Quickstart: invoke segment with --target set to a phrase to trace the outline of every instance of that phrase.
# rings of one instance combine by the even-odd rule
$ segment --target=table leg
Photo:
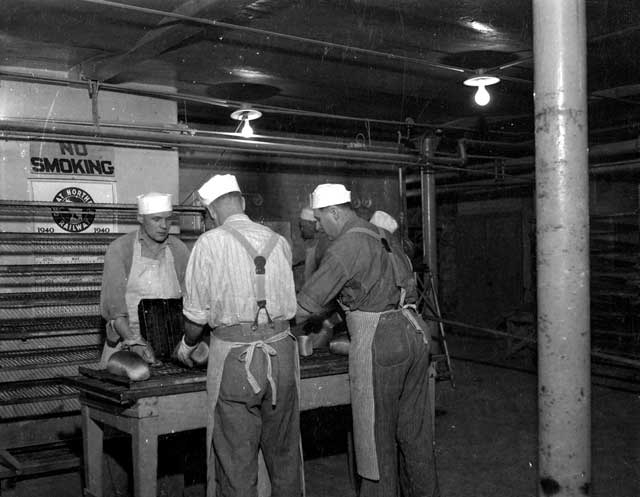
[[[155,418],[140,419],[138,424],[131,433],[132,443],[134,497],[156,497],[157,481],[158,436],[155,424]]]
[[[81,409],[82,415],[82,429],[84,434],[83,441],[83,448],[85,475],[85,483],[87,492],[91,495],[97,497],[102,497],[103,493],[102,477],[103,463],[103,430],[102,426],[92,419],[90,415],[91,409],[84,404]]]

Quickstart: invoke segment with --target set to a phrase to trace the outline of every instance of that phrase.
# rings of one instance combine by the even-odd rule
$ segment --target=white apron
[[[168,246],[163,249],[159,259],[155,259],[142,256],[142,247],[139,240],[139,236],[135,236],[132,262],[127,284],[125,296],[130,329],[132,333],[131,339],[141,339],[138,311],[138,305],[141,300],[147,298],[161,299],[180,298],[182,294],[175,269],[173,255]],[[101,367],[105,367],[110,356],[124,346],[121,339],[114,348],[105,343],[101,360]],[[113,330],[107,330],[107,337],[118,334]],[[113,327],[112,322],[108,322],[106,327]]]
[[[250,370],[251,361],[254,353],[265,353],[267,360],[268,368],[267,377],[272,389],[274,403],[277,397],[277,388],[271,375],[271,355],[272,349],[268,344],[293,336],[288,330],[267,339],[254,342],[233,342],[219,339],[212,334],[210,340],[207,374],[207,399],[208,411],[206,435],[207,459],[207,497],[216,497],[215,463],[215,457],[212,444],[213,430],[215,422],[215,409],[218,399],[225,361],[231,349],[239,347],[246,347],[245,356],[245,367],[247,374],[247,379],[256,394],[260,389]],[[258,469],[258,497],[269,497],[271,490],[268,472],[260,450]],[[300,398],[299,365],[299,358],[296,341],[295,356],[296,360],[295,369],[296,384],[298,392],[298,398]]]
[[[378,463],[375,440],[375,407],[373,387],[372,356],[372,342],[382,313],[372,312],[366,312],[357,310],[347,312],[346,319],[350,337],[349,356],[349,368],[351,403],[353,420],[354,446],[358,474],[365,478],[372,480],[379,480]]]
[[[347,311],[346,320],[350,337],[349,354],[349,366],[350,386],[354,439],[354,447],[358,475],[371,480],[380,480],[375,439],[375,401],[373,389],[372,350],[373,339],[379,323],[380,317],[384,314],[399,311],[395,309],[382,312]],[[422,334],[424,343],[428,345],[429,341],[425,332],[426,326],[420,324],[420,320],[415,317],[409,307],[399,310],[413,326],[416,332]]]

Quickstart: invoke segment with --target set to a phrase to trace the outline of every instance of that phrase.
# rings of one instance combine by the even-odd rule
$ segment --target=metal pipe
[[[185,93],[125,87],[116,84],[100,83],[100,91],[105,91],[157,98],[179,102],[191,102],[229,109],[240,108],[247,104],[241,101],[221,99]],[[253,103],[252,108],[271,114],[308,117],[341,121],[365,122],[393,126],[406,126],[406,122],[386,119],[378,119],[370,117],[354,116],[318,112]],[[0,79],[44,84],[85,89],[88,85],[87,80],[80,80],[64,79],[11,72],[6,70],[0,72]],[[432,129],[444,129],[462,131],[474,131],[465,127],[451,125],[445,126],[434,123],[423,123],[417,122],[412,124],[413,127]]]
[[[227,134],[208,135],[203,136],[194,131],[187,133],[150,131],[115,128],[101,128],[97,130],[90,122],[86,125],[64,123],[49,121],[44,126],[40,123],[27,122],[10,119],[0,120],[0,139],[33,140],[45,141],[67,139],[80,140],[93,143],[118,144],[137,147],[180,147],[237,150],[259,154],[280,154],[294,156],[318,157],[387,164],[390,170],[395,170],[399,164],[417,165],[419,159],[415,155],[403,154],[395,152],[382,152],[311,145],[294,144],[272,141],[266,138],[245,139]]]
[[[455,320],[442,318],[441,316],[435,316],[428,313],[422,316],[425,320],[462,328],[484,332],[491,335],[520,342],[532,344],[537,344],[537,339],[526,336],[517,336],[512,333],[475,325]],[[597,351],[592,351],[590,356],[597,358],[603,359],[623,365],[640,368],[640,361],[627,357],[604,353]]]
[[[425,164],[420,168],[421,180],[421,198],[422,220],[423,252],[423,259],[434,278],[434,287],[438,288],[437,246],[436,225],[436,188],[435,175],[433,170],[430,166],[429,158],[435,150],[439,141],[437,137],[429,136],[422,141],[422,145],[425,158]],[[428,275],[425,275],[425,281],[427,281]]]
[[[589,255],[589,215],[586,50],[586,13],[585,0],[533,0],[535,141],[536,203],[537,220],[538,398],[539,422],[538,497],[572,497],[589,494],[591,479],[591,417]]]
[[[351,172],[355,174],[363,174],[390,177],[396,174],[395,168],[390,168],[387,164],[371,162],[363,163],[326,159],[320,155],[307,157],[302,156],[288,157],[281,154],[269,156],[264,155],[259,158],[266,171],[272,170],[296,172],[311,167],[318,169]],[[180,169],[210,169],[224,152],[216,150],[204,150],[180,149]],[[238,169],[255,167],[254,160],[258,160],[249,154],[241,152],[225,152],[224,157],[225,163]]]
[[[74,203],[76,204],[54,202],[42,201],[10,200],[0,199],[0,208],[6,209],[25,210],[32,211],[35,209],[58,209],[62,208],[69,209],[87,209],[110,212],[119,212],[130,213],[133,215],[137,214],[138,205],[134,204],[116,204],[94,203]],[[175,205],[171,210],[177,214],[204,214],[205,210],[204,207]]]
[[[482,188],[481,192],[485,192],[499,189],[503,190],[517,188],[532,185],[534,180],[533,175],[527,173],[520,175],[506,177],[500,181],[482,179],[473,181],[442,183],[438,184],[437,194],[449,193],[454,191],[465,190],[471,190],[475,193],[481,191],[474,188]],[[634,159],[635,160],[609,163],[592,164],[589,170],[589,176],[595,176],[604,174],[625,173],[640,173],[640,160]],[[407,198],[413,198],[422,195],[418,190],[410,190],[406,192]],[[454,177],[452,174],[446,175],[436,174],[436,180]]]
[[[398,180],[400,204],[399,227],[399,233],[402,240],[408,239],[408,226],[407,211],[408,213],[407,204],[407,196],[405,174],[405,169],[401,165],[398,169]]]
[[[486,181],[468,182],[457,184],[438,184],[437,191],[437,195],[463,190],[474,193],[480,191],[494,191],[498,189],[504,190],[527,187],[533,187],[533,180],[525,180],[521,181],[514,181],[504,182]],[[407,198],[414,198],[420,196],[420,192],[416,190],[407,191]]]
[[[534,156],[521,157],[517,158],[506,158],[498,156],[483,156],[472,154],[467,155],[468,159],[488,158],[493,159],[483,163],[472,164],[458,170],[471,173],[495,168],[495,159],[504,159],[502,163],[506,170],[516,168],[533,167],[535,162]],[[604,144],[595,145],[589,148],[589,158],[594,159],[598,157],[619,155],[623,154],[640,153],[640,136],[636,139]],[[420,176],[416,174],[407,175],[407,184],[416,183],[420,181]],[[607,165],[607,163],[590,163],[590,173],[594,173],[594,169]],[[432,155],[430,159],[435,168],[440,163],[440,156],[434,156]],[[627,161],[619,161],[624,164],[638,163],[639,159],[632,159]],[[438,174],[438,178],[442,178],[442,174]],[[613,163],[608,163],[613,166]],[[464,139],[465,142],[469,140]]]
[[[589,148],[589,158],[599,157],[605,155],[612,155],[628,153],[640,153],[640,137],[635,139],[612,143],[597,145]]]

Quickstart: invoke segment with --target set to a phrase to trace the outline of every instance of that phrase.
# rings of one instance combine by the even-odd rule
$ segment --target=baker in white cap
[[[435,471],[428,378],[430,362],[427,326],[415,310],[417,295],[411,265],[397,239],[387,230],[358,217],[351,204],[351,193],[342,184],[321,184],[312,192],[310,206],[323,229],[333,241],[327,250],[319,267],[298,293],[297,322],[323,314],[327,305],[336,298],[345,312],[351,342],[349,346],[349,367],[354,443],[357,470],[362,479],[359,495],[377,497],[398,495],[397,489],[401,487],[401,494],[408,497],[439,495]]]
[[[114,240],[108,247],[105,255],[100,300],[101,313],[106,322],[106,339],[100,364],[105,367],[112,354],[119,350],[127,349],[137,353],[149,363],[155,362],[154,351],[141,336],[138,315],[138,304],[141,299],[148,298],[161,299],[180,298],[189,252],[184,243],[177,236],[169,235],[170,223],[169,217],[172,213],[172,198],[170,194],[152,192],[137,196],[139,228]]]
[[[398,224],[396,220],[389,214],[384,211],[378,210],[372,214],[369,222],[375,226],[386,230],[392,234],[396,232],[398,228]]]
[[[183,311],[185,318],[185,335],[176,350],[176,357],[189,367],[194,361],[193,354],[202,336],[204,325],[211,327],[207,387],[209,411],[207,429],[207,495],[258,495],[259,448],[270,472],[272,496],[302,496],[302,460],[300,450],[300,436],[298,390],[297,346],[289,327],[289,321],[295,314],[296,306],[291,249],[287,240],[264,225],[251,221],[245,213],[245,202],[234,175],[215,175],[197,191],[215,226],[200,236],[193,247],[186,272]]]
[[[398,236],[398,224],[394,217],[384,211],[376,210],[370,219],[370,223],[389,232],[390,234]],[[413,261],[415,254],[415,245],[408,237],[402,237],[401,244],[408,258]]]

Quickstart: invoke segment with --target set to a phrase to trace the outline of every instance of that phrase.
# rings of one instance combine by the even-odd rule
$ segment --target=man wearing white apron
[[[315,217],[332,241],[319,267],[298,293],[297,322],[323,313],[324,307],[337,296],[347,316],[347,325],[351,341],[349,351],[349,368],[354,440],[357,470],[361,478],[360,497],[434,497],[439,495],[435,469],[431,415],[428,390],[429,340],[426,326],[413,305],[417,296],[411,265],[398,242],[389,232],[358,217],[351,205],[351,193],[341,184],[321,184],[312,192],[311,203]]]
[[[141,299],[150,298],[168,299],[181,297],[184,278],[189,252],[184,243],[169,233],[172,210],[172,199],[170,194],[152,192],[137,197],[139,228],[135,231],[122,236],[113,241],[106,250],[101,291],[101,313],[106,322],[106,339],[101,359],[101,366],[105,367],[110,356],[115,352],[124,348],[134,351],[151,364],[156,360],[153,351],[141,335],[138,314],[138,304]]]
[[[258,493],[259,450],[262,454],[271,480],[271,497],[299,497],[303,492],[299,418],[299,369],[297,345],[289,329],[289,320],[295,315],[296,305],[290,247],[287,241],[267,227],[252,221],[244,213],[245,203],[234,175],[215,175],[197,191],[217,227],[199,237],[193,248],[186,272],[183,311],[185,318],[185,335],[176,351],[177,358],[187,365],[192,365],[192,355],[207,323],[212,329],[209,350],[207,388],[209,412],[207,431],[207,497],[255,497]]]

